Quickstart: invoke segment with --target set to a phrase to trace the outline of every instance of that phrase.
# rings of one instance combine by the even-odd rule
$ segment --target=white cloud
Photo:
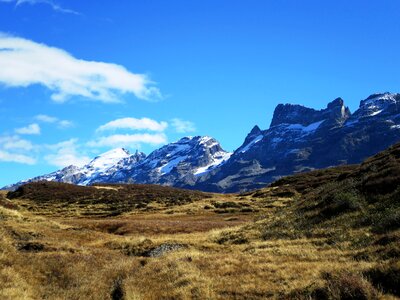
[[[172,118],[172,125],[178,133],[185,133],[197,131],[194,123],[189,121],[182,120],[178,118],[174,118],[173,120]]]
[[[31,142],[27,140],[22,139],[18,136],[3,136],[5,137],[0,137],[0,147],[7,150],[13,149],[24,150],[29,151],[33,149],[33,146]]]
[[[105,137],[101,137],[96,140],[88,142],[87,146],[94,147],[126,147],[133,146],[137,147],[139,143],[140,144],[144,144],[157,145],[164,144],[167,142],[167,138],[165,134],[161,133],[155,134],[150,134],[147,133],[143,134],[118,134]]]
[[[59,127],[62,128],[68,128],[73,126],[73,122],[66,120],[60,120],[58,123]]]
[[[73,122],[68,120],[60,120],[60,119],[56,117],[50,116],[44,114],[40,114],[40,115],[35,116],[35,119],[42,122],[47,123],[52,123],[52,124],[56,123],[58,127],[63,128],[73,127]]]
[[[51,145],[47,145],[47,148],[54,152],[44,156],[44,159],[50,164],[62,168],[70,165],[81,166],[87,163],[91,160],[88,156],[80,154],[78,150],[79,146],[77,143],[79,141],[76,139],[72,139]]]
[[[54,123],[58,121],[58,118],[42,114],[38,115],[35,118],[40,121],[48,123]]]
[[[162,98],[160,91],[146,75],[132,73],[122,66],[116,64],[82,60],[74,57],[64,50],[37,43],[26,39],[15,37],[0,33],[0,83],[10,87],[25,87],[36,84],[42,85],[54,92],[51,97],[55,102],[65,102],[69,97],[78,96],[104,102],[120,102],[120,96],[124,94],[132,94],[141,99],[148,100],[157,100]]]
[[[33,135],[37,135],[41,133],[40,127],[36,122],[25,127],[15,129],[15,132],[19,134]]]
[[[16,8],[17,7],[24,4],[28,4],[32,5],[39,4],[44,4],[50,6],[54,11],[62,13],[65,13],[77,15],[81,15],[80,13],[73,10],[64,8],[59,5],[53,1],[49,0],[0,0],[0,2],[13,3],[15,3]]]
[[[25,164],[29,164],[31,165],[36,163],[36,158],[31,157],[34,147],[30,141],[23,139],[16,135],[12,136],[0,136],[0,162],[12,162]]]
[[[5,162],[14,162],[19,163],[32,165],[36,163],[36,160],[26,155],[14,153],[7,152],[9,151],[0,150],[0,161]]]
[[[107,123],[99,127],[97,131],[113,130],[118,129],[143,130],[158,131],[163,131],[167,128],[168,124],[165,122],[158,122],[154,120],[147,118],[143,118],[139,119],[135,118],[121,118]]]

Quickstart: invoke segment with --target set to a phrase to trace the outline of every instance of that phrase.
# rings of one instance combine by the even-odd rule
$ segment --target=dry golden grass
[[[250,195],[213,195],[209,198],[177,206],[167,206],[151,203],[151,209],[130,211],[115,217],[99,218],[94,214],[85,217],[75,213],[75,206],[58,210],[56,204],[39,207],[27,200],[15,200],[11,203],[0,193],[0,299],[219,299],[308,298],[312,295],[303,292],[325,286],[326,280],[323,274],[340,274],[344,272],[360,274],[384,262],[381,258],[356,259],[361,249],[352,247],[347,239],[333,244],[327,243],[326,237],[277,238],[264,240],[262,230],[266,224],[283,217],[279,214],[294,202],[293,198],[273,196],[272,188],[267,197],[254,197]],[[180,245],[173,251],[167,251],[156,257],[148,256],[149,251],[165,244]],[[350,236],[359,236],[366,233],[362,229],[348,232]],[[378,291],[378,297],[393,297]],[[380,247],[370,245],[368,249],[372,252]],[[95,205],[86,209],[96,210],[102,208]],[[224,203],[231,203],[224,208]]]

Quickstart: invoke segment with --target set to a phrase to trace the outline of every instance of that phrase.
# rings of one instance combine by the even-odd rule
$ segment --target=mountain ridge
[[[6,187],[12,189],[26,182],[42,180],[48,180],[85,185],[97,183],[138,183],[157,184],[215,192],[236,192],[260,188],[284,176],[338,165],[359,163],[364,159],[381,151],[400,140],[400,94],[386,93],[373,94],[361,102],[358,109],[352,114],[342,98],[337,98],[327,104],[326,108],[318,110],[297,104],[280,104],[276,106],[270,127],[264,130],[255,125],[246,137],[242,145],[232,153],[225,151],[215,138],[207,136],[184,137],[176,142],[165,145],[146,156],[138,151],[132,155],[124,149],[111,150],[96,158],[82,168],[71,166],[44,176],[40,176]]]
[[[276,107],[270,128],[264,130],[254,127],[240,147],[235,151],[227,162],[211,175],[197,183],[197,188],[202,190],[218,192],[236,192],[260,188],[284,176],[306,171],[339,165],[359,163],[364,159],[381,151],[400,140],[400,94],[381,93],[371,95],[366,100],[361,100],[359,108],[352,114],[341,98],[337,98],[328,104],[325,109],[317,110],[299,105],[281,104]]]

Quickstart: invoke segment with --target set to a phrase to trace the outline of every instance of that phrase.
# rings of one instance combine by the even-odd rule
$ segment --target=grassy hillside
[[[167,207],[185,204],[201,199],[210,197],[210,195],[202,192],[185,190],[155,185],[140,185],[136,184],[122,185],[97,185],[88,187],[62,183],[44,181],[40,182],[29,183],[20,187],[16,191],[7,193],[7,197],[12,200],[22,198],[30,201],[21,205],[31,210],[35,209],[40,214],[60,215],[83,216],[114,216],[131,211],[145,211],[152,210],[153,206]]]
[[[263,220],[256,225],[264,240],[290,240],[305,239],[312,240],[326,247],[333,247],[343,251],[361,264],[365,262],[377,262],[376,266],[366,270],[349,270],[325,274],[326,286],[298,291],[300,295],[319,298],[323,296],[327,298],[346,298],[341,293],[357,294],[361,292],[360,287],[356,288],[352,291],[346,291],[345,287],[349,288],[350,282],[342,282],[344,286],[335,288],[330,284],[342,284],[337,281],[350,276],[361,283],[371,284],[378,290],[400,296],[400,166],[400,145],[396,145],[356,166],[348,166],[316,171],[284,178],[276,182],[269,188],[251,193],[252,197],[259,197],[267,199],[271,194],[271,188],[277,193],[292,194],[295,199],[290,206]]]
[[[239,195],[209,194],[155,186],[127,185],[113,185],[90,187],[81,187],[52,183],[29,184],[13,193],[0,195],[0,280],[0,299],[265,299],[397,299],[400,295],[400,145],[396,145],[359,165],[334,168],[286,177],[263,189]]]

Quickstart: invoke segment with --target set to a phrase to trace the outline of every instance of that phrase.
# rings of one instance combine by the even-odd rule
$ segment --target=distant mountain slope
[[[298,105],[281,104],[276,107],[270,128],[266,130],[261,130],[256,125],[246,138],[242,146],[238,148],[224,165],[205,176],[196,184],[196,188],[209,191],[215,191],[234,192],[259,188],[286,175],[338,165],[358,163],[369,156],[373,155],[400,141],[400,94],[375,94],[362,101],[358,110],[351,114],[340,97],[328,104],[327,108],[320,111]]]

